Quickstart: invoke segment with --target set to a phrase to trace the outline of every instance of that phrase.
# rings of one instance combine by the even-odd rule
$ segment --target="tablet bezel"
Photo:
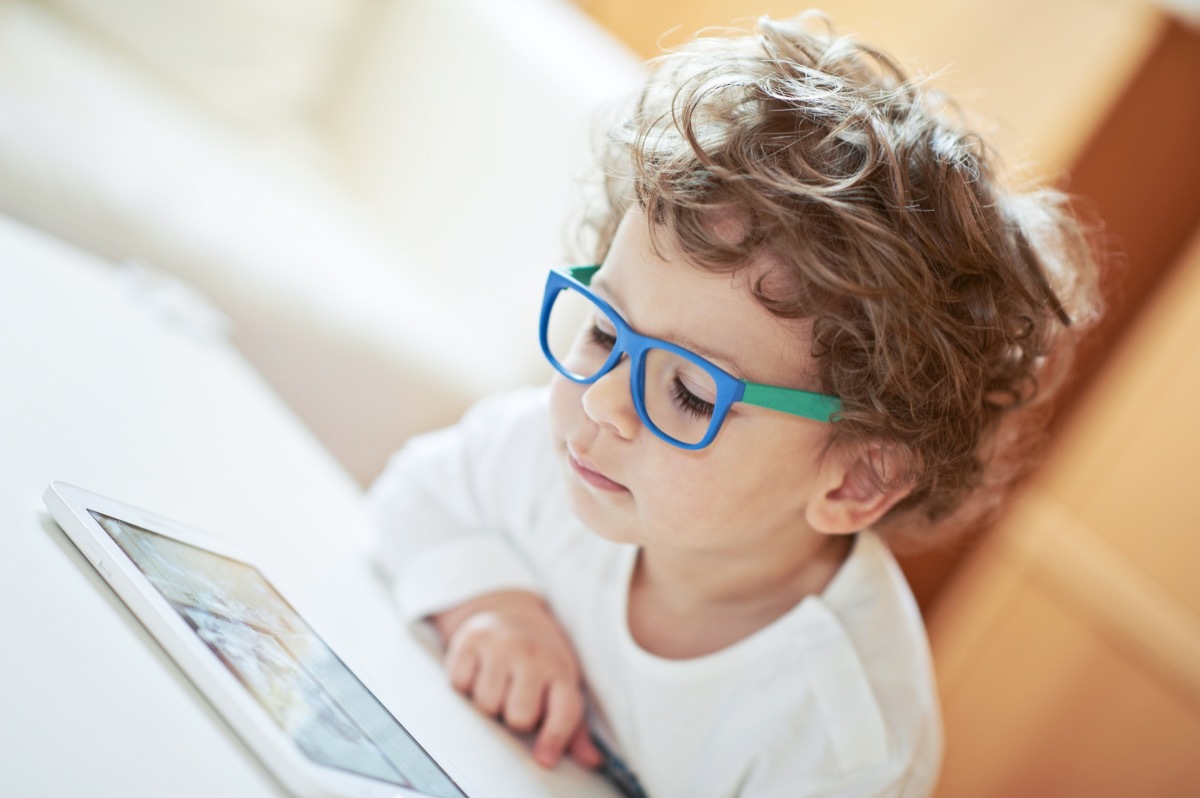
[[[277,584],[251,555],[235,543],[189,525],[67,483],[54,480],[46,488],[42,497],[51,515],[83,555],[238,736],[287,790],[298,796],[353,796],[357,798],[425,798],[427,794],[323,765],[308,758],[204,642],[89,512],[94,511],[254,568],[282,596]],[[419,744],[466,795],[475,792],[459,774],[446,766],[444,757],[420,740]],[[350,662],[334,651],[366,689],[395,717]],[[328,639],[301,614],[304,621],[328,646]]]

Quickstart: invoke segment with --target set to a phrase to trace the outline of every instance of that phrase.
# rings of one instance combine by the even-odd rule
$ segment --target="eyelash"
[[[697,418],[711,418],[714,411],[714,405],[697,397],[687,389],[679,379],[675,379],[672,390],[676,402],[682,410]]]
[[[592,344],[604,347],[606,349],[611,350],[615,344],[616,340],[615,336],[610,335],[601,330],[597,325],[591,325],[587,332],[588,336],[588,342]]]

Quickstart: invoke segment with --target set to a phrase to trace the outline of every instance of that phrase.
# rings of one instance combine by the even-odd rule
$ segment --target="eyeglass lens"
[[[694,444],[702,441],[710,427],[718,389],[713,376],[699,365],[673,352],[657,347],[651,347],[646,350],[639,374],[645,414],[652,424],[663,434],[681,443]],[[588,380],[604,367],[616,345],[617,325],[603,310],[582,293],[566,287],[557,294],[549,315],[546,335],[548,348],[555,367],[579,380]]]

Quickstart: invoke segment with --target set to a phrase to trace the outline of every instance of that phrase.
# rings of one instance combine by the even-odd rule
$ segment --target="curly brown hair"
[[[878,483],[912,485],[911,493],[886,518],[923,516],[925,529],[961,509],[969,497],[998,496],[1016,473],[1007,465],[1030,460],[1024,446],[1042,414],[1026,412],[1050,395],[1080,329],[1098,315],[1095,264],[1089,240],[1058,191],[1005,186],[986,144],[963,124],[953,105],[924,81],[912,79],[887,54],[835,34],[823,16],[808,14],[789,21],[759,20],[755,29],[740,35],[702,36],[652,62],[652,73],[626,118],[610,131],[605,152],[606,200],[591,220],[602,262],[620,219],[635,202],[646,210],[656,242],[667,236],[696,266],[735,271],[765,248],[783,264],[792,279],[754,286],[758,300],[780,317],[813,319],[813,351],[823,391],[840,397],[845,409],[834,419],[834,443],[874,445],[873,463]],[[714,230],[713,215],[733,211],[743,224],[740,241]]]

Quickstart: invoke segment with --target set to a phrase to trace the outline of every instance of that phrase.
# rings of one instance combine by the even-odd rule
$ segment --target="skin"
[[[691,452],[663,442],[640,423],[630,394],[628,358],[590,386],[555,377],[551,391],[551,424],[572,510],[593,532],[613,541],[638,545],[639,554],[630,587],[628,624],[634,639],[648,652],[670,658],[696,657],[724,648],[776,620],[806,596],[823,591],[849,552],[852,533],[870,525],[906,494],[904,488],[880,492],[866,476],[869,450],[845,451],[831,445],[828,424],[742,404],[734,405],[714,443]],[[694,267],[664,241],[656,253],[645,216],[635,209],[622,220],[608,257],[591,284],[637,331],[687,346],[741,379],[812,390],[811,327],[805,320],[784,320],[770,314],[749,291],[756,277],[777,278],[777,265],[765,251],[735,275],[711,273]],[[543,601],[532,594],[508,591],[479,598],[434,618],[447,642],[446,664],[453,684],[480,708],[518,731],[537,730],[534,759],[550,767],[566,752],[588,767],[600,761],[584,730],[581,672],[570,642]],[[717,219],[717,230],[737,235],[736,221]]]
[[[584,701],[581,669],[568,637],[540,596],[516,590],[487,594],[432,618],[447,645],[444,661],[452,685],[487,715],[498,718],[517,733],[537,732],[533,746],[533,758],[544,767],[553,767],[565,753],[587,768],[597,767],[603,759],[588,735],[584,721]]]

